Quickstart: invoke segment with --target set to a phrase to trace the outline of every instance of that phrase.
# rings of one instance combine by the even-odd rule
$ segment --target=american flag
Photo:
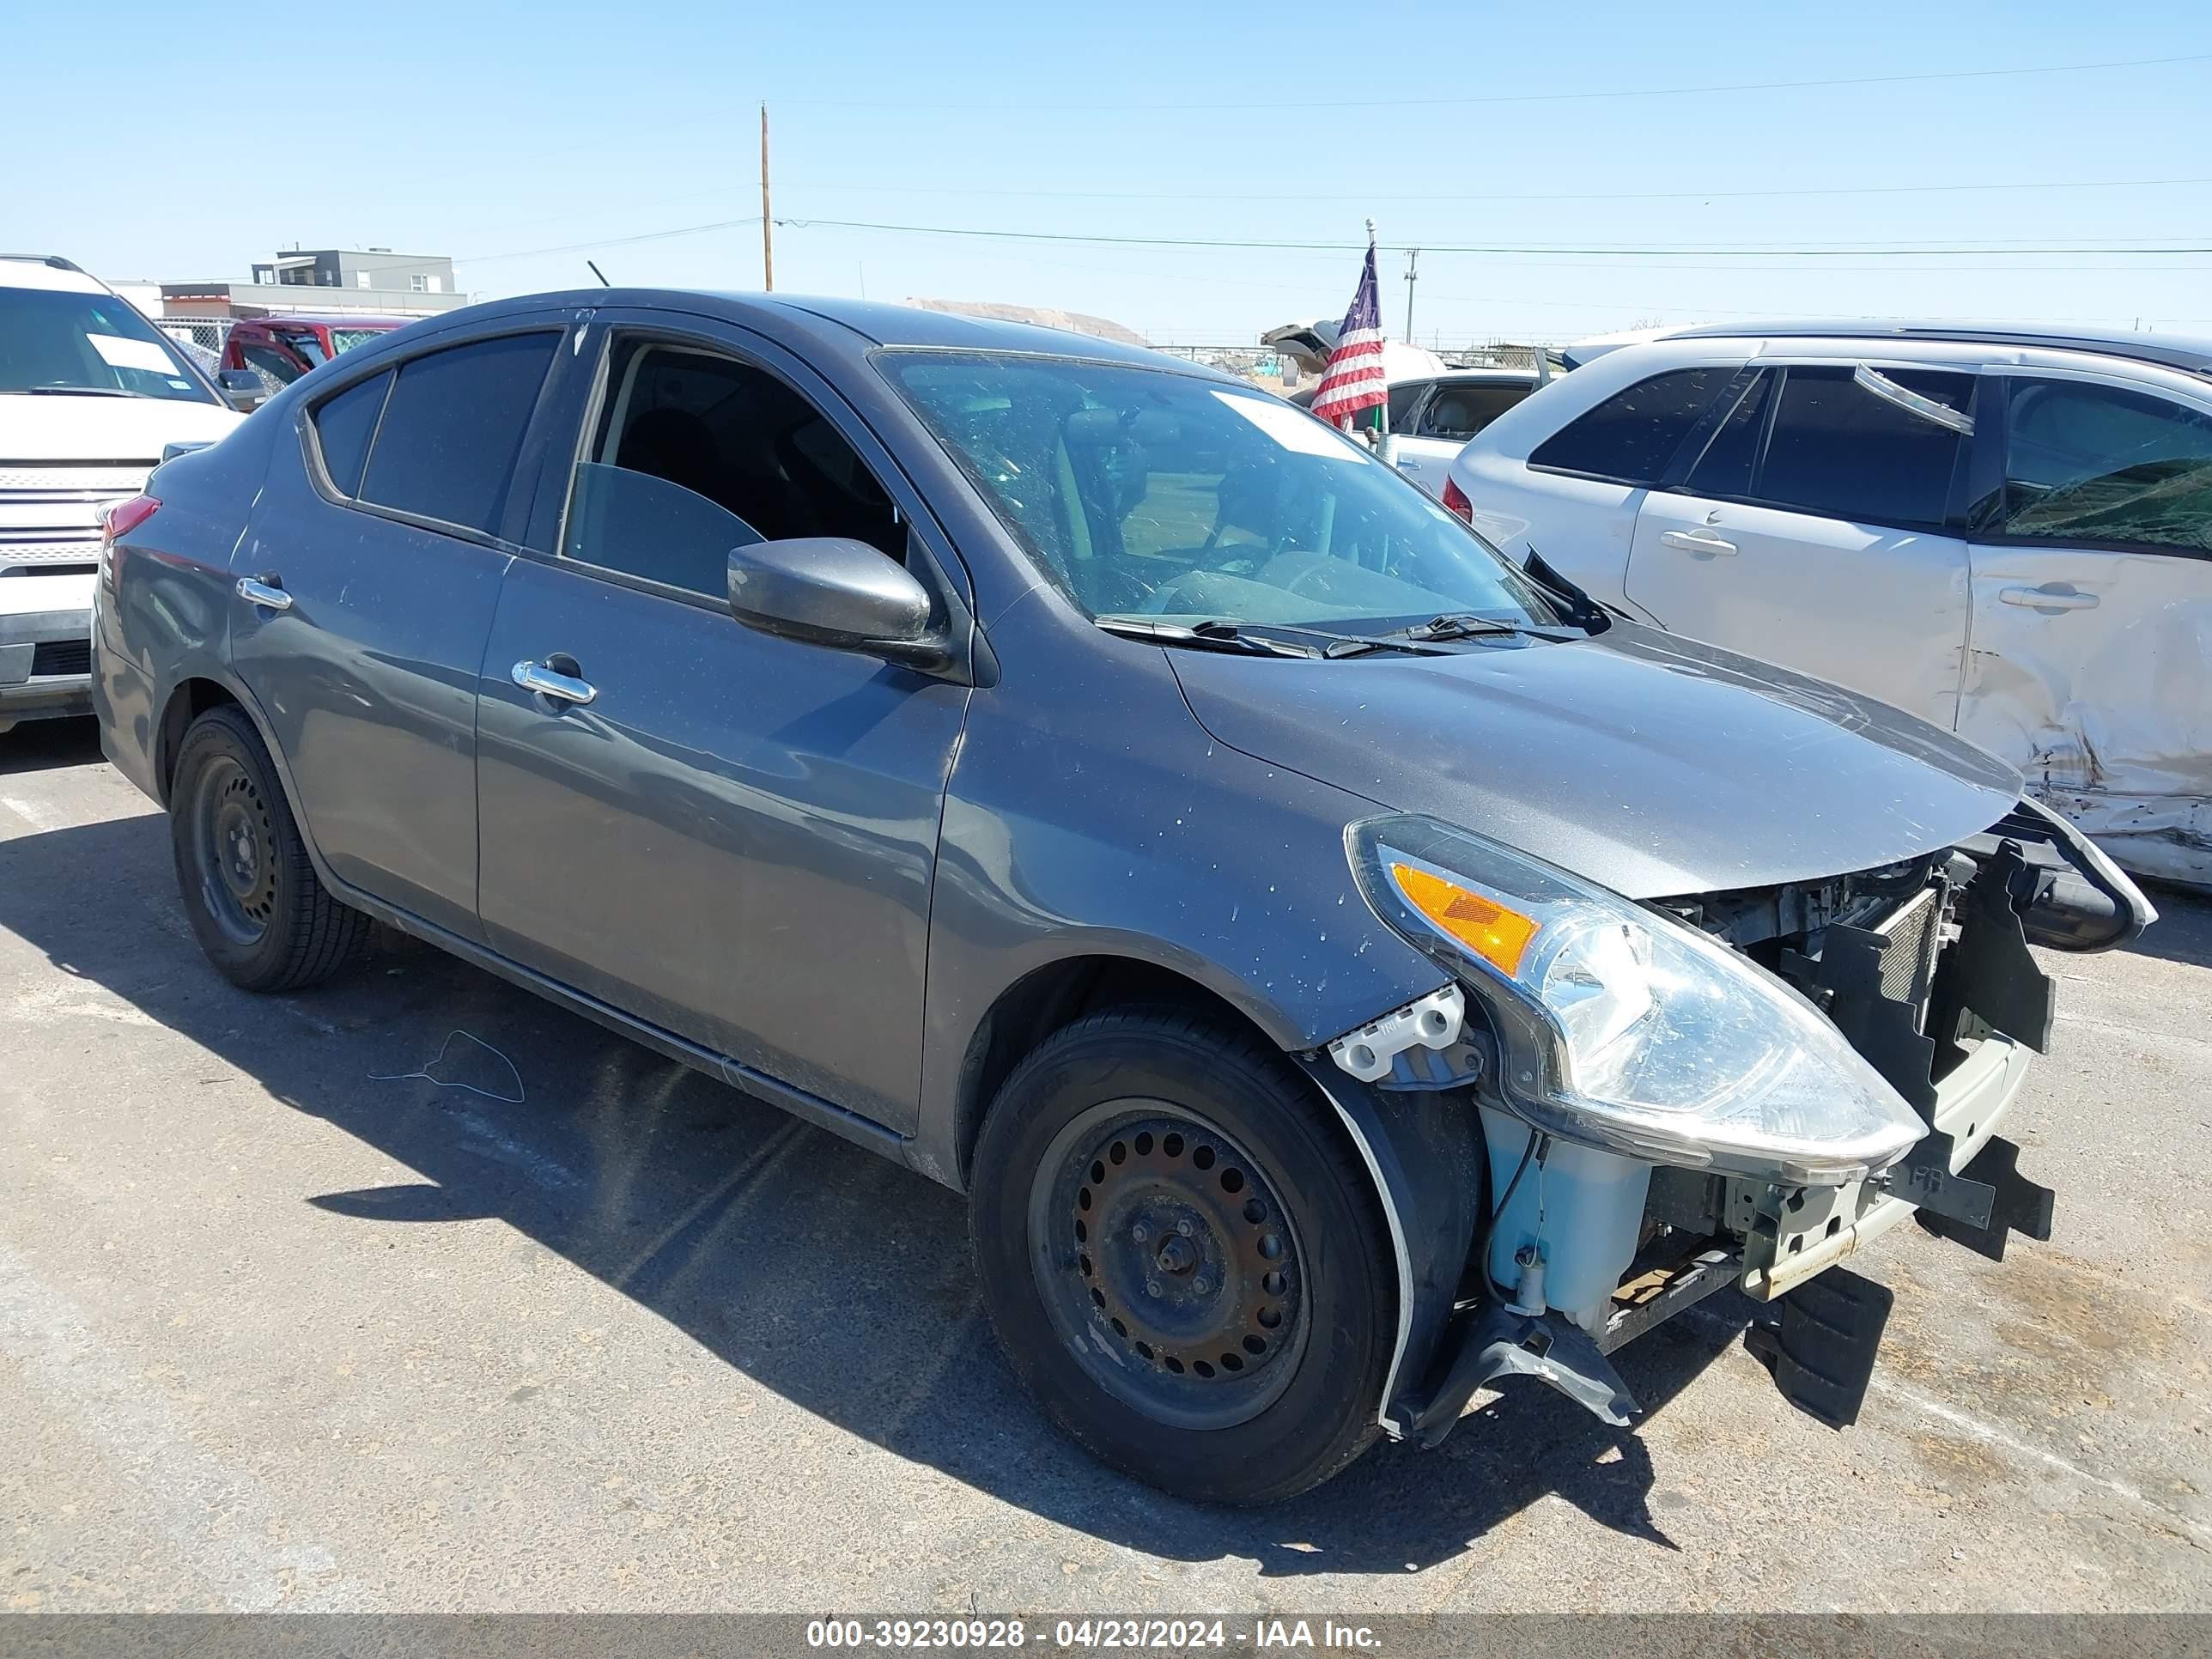
[[[1383,335],[1380,319],[1375,245],[1370,238],[1362,276],[1310,409],[1314,416],[1347,427],[1352,416],[1387,403],[1387,387],[1383,367]]]

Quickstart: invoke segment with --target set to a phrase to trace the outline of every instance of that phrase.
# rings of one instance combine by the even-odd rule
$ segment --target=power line
[[[541,255],[592,250],[762,224],[761,215],[708,223],[544,247],[455,257],[454,264],[479,264]],[[791,222],[778,219],[778,224]]]
[[[1332,109],[1379,109],[1583,101],[1914,83],[2005,77],[2050,76],[2182,65],[2212,61],[2212,53],[2123,60],[1792,81],[1426,99],[1396,98],[1361,101],[1330,100]],[[1014,112],[1142,112],[1280,111],[1280,101],[1142,104],[988,104],[977,100],[931,103],[900,103],[878,100],[778,99],[793,108],[955,111],[986,115]],[[704,126],[723,126],[732,118],[729,110],[624,127],[624,137],[633,138]],[[440,179],[471,176],[511,166],[510,158],[496,157],[435,169]],[[537,160],[589,152],[602,157],[608,153],[605,137],[528,153]]]
[[[2033,245],[1981,242],[1919,245],[1838,244],[1831,245],[1570,245],[1448,244],[1425,240],[1417,246],[1430,252],[1536,258],[1554,255],[1576,255],[1607,259],[1647,258],[1670,262],[1680,259],[1842,258],[2018,258],[2098,255],[2118,258],[2184,256],[2212,253],[2212,243],[2139,246],[2061,240]],[[909,234],[1048,243],[1333,253],[1358,252],[1364,244],[1254,239],[1191,238],[1024,231],[834,219],[776,216],[773,224],[799,229],[823,228]],[[456,264],[482,264],[642,243],[763,224],[757,215],[629,234],[529,248],[454,257]],[[2012,265],[1941,266],[1941,270],[2132,269],[2127,266],[2025,267]],[[1759,269],[1742,265],[1675,265],[1674,269]],[[1381,245],[1386,251],[1407,252],[1414,244]]]
[[[1936,244],[1596,245],[1534,244],[1446,244],[1425,240],[1418,246],[1431,252],[1495,255],[1571,254],[1613,258],[1918,258],[1968,255],[2037,256],[2094,254],[2137,256],[2164,256],[2212,253],[2212,241],[2137,246],[2061,241],[2027,245],[1992,242]],[[777,224],[797,228],[829,228],[901,234],[1076,244],[1330,252],[1361,252],[1365,244],[1251,239],[1198,238],[1025,231],[818,218],[778,218]],[[1413,244],[1377,245],[1387,251],[1405,252]]]
[[[2160,179],[2037,181],[1711,190],[1638,190],[1583,192],[1474,193],[1341,191],[1256,192],[1245,191],[1178,192],[1081,191],[1048,188],[1025,189],[862,184],[802,180],[786,187],[828,192],[902,196],[946,196],[1003,198],[1138,201],[1356,202],[1359,203],[1444,202],[1478,204],[1729,199],[2186,187],[2212,185],[2212,176]]]
[[[1774,91],[1851,88],[2144,69],[2212,61],[2212,53],[2045,65],[1784,81],[1544,93],[1499,94],[1461,97],[1359,100],[1328,100],[1331,110],[1458,106],[1569,102]],[[921,102],[777,100],[795,106],[965,112],[988,115],[1011,112],[1157,112],[1280,111],[1280,101],[1079,104],[988,104],[978,101]]]

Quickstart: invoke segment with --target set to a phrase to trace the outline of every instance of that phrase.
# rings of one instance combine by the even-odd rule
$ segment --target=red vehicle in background
[[[289,316],[237,319],[228,335],[221,361],[223,369],[250,369],[258,374],[271,394],[333,357],[399,327],[414,319],[392,316]]]

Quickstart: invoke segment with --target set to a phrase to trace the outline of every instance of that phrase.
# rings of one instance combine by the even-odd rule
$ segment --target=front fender
[[[1361,798],[1212,743],[1190,714],[1158,651],[1135,647],[1106,659],[1076,651],[1056,663],[1054,703],[1085,716],[1044,725],[1034,703],[996,690],[975,696],[945,805],[932,902],[921,1092],[914,1162],[941,1180],[960,1168],[963,1073],[973,1041],[1002,995],[1038,969],[1081,957],[1121,958],[1170,971],[1217,994],[1285,1052],[1307,1050],[1439,986],[1445,975],[1375,917],[1357,889],[1343,847],[1344,825],[1374,809]],[[1020,683],[1010,661],[1006,686]]]

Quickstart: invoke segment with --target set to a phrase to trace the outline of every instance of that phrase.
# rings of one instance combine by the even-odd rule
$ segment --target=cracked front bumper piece
[[[2094,950],[2133,936],[2153,914],[2126,879],[2097,860],[2071,892],[2054,892],[2052,865],[2011,838],[1930,861],[1924,885],[1847,921],[1832,917],[1784,969],[1923,1120],[1925,1130],[1902,1158],[1860,1178],[1827,1186],[1648,1163],[1547,1134],[1516,1115],[1485,1086],[1494,1071],[1473,995],[1453,1019],[1425,1019],[1449,998],[1427,997],[1330,1045],[1336,1065],[1389,1099],[1434,1084],[1433,1073],[1471,1070],[1488,1172],[1467,1267],[1432,1342],[1396,1376],[1383,1425],[1432,1444],[1450,1432],[1475,1390],[1510,1376],[1534,1376],[1614,1425],[1638,1409],[1608,1356],[1711,1295],[1737,1286],[1756,1304],[1746,1341],[1790,1403],[1838,1429],[1855,1421],[1886,1329],[1890,1292],[1840,1266],[1909,1216],[1927,1231],[2001,1261],[2011,1233],[2049,1239],[2056,1198],[2018,1171],[2018,1148],[2002,1135],[2034,1053],[2048,1047],[2053,1017],[2053,987],[2027,947],[2028,937]],[[1444,1051],[1471,1059],[1435,1066]]]

